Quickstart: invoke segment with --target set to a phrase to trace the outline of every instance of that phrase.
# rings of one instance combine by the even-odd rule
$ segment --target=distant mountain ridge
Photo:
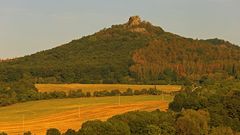
[[[83,37],[82,38],[49,50],[43,51],[27,56],[15,59],[8,62],[1,62],[0,67],[0,82],[8,82],[17,81],[26,78],[31,78],[36,83],[145,83],[158,84],[181,83],[187,80],[198,80],[205,75],[215,79],[233,77],[238,79],[240,70],[240,47],[223,40],[218,39],[200,40],[195,40],[190,38],[186,38],[164,31],[161,27],[155,26],[148,22],[142,20],[137,16],[132,16],[126,24],[114,25],[110,28],[106,28],[92,35]]]

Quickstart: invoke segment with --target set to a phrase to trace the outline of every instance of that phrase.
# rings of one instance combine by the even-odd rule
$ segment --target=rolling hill
[[[103,29],[96,33],[57,47],[52,49],[43,51],[27,56],[0,63],[0,82],[15,82],[28,79],[35,83],[123,83],[133,83],[156,84],[183,83],[189,81],[199,80],[204,76],[208,76],[214,79],[234,77],[239,78],[240,47],[223,40],[218,39],[200,40],[182,37],[172,33],[164,31],[161,27],[155,26],[148,22],[142,20],[137,16],[132,16],[126,24],[114,25],[109,28]]]
[[[168,103],[171,102],[169,106],[170,111],[163,113],[158,110],[151,113],[143,112],[132,113],[114,116],[120,132],[123,128],[120,123],[125,122],[130,133],[140,134],[149,131],[163,132],[171,134],[190,134],[199,133],[206,134],[215,130],[219,130],[221,135],[225,129],[236,132],[240,131],[239,113],[240,107],[239,103],[240,57],[240,47],[229,42],[217,38],[213,39],[202,40],[187,38],[168,32],[157,26],[152,25],[150,22],[143,21],[137,16],[132,16],[127,23],[116,25],[101,30],[91,35],[83,37],[52,49],[39,52],[34,54],[19,58],[0,61],[0,110],[1,114],[0,123],[0,129],[11,134],[18,134],[23,131],[30,130],[34,133],[44,133],[47,128],[55,127],[63,131],[71,127],[77,130],[85,120],[99,119],[104,120],[110,116],[134,110],[151,110],[159,108],[163,110],[168,109]],[[109,129],[111,134],[116,128],[106,128],[106,123],[110,124],[109,120],[106,122],[87,121],[79,131],[94,134],[95,131],[105,132]],[[178,89],[183,88],[182,91],[168,93],[163,91],[163,87],[159,89],[158,84],[165,84],[164,87],[174,87],[168,84],[183,84],[183,87],[175,85]],[[35,102],[19,103],[27,101],[33,101]],[[90,127],[94,127],[97,123],[96,129]],[[138,91],[132,91],[137,88]],[[65,91],[69,92],[68,96]],[[101,92],[98,90],[105,90]]]

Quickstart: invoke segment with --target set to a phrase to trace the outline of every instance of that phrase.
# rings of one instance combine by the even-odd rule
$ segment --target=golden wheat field
[[[152,96],[142,96],[104,97],[81,98],[71,99],[57,99],[51,100],[35,101],[17,104],[5,107],[0,107],[0,131],[4,131],[10,135],[15,135],[22,134],[26,131],[30,131],[34,134],[39,135],[44,135],[47,129],[52,128],[58,128],[63,132],[70,128],[73,129],[78,130],[83,122],[96,119],[105,120],[110,117],[114,115],[121,114],[130,111],[138,110],[142,110],[151,111],[157,109],[163,110],[167,110],[169,101],[172,101],[173,97],[167,94],[166,95]]]
[[[121,84],[37,84],[35,85],[39,92],[45,92],[62,91],[67,92],[71,90],[77,90],[81,89],[84,92],[90,92],[108,90],[106,91],[116,90],[125,91],[129,88],[134,90],[138,90],[145,89],[155,88],[162,91],[167,92],[172,92],[181,90],[181,86],[179,85],[139,85]]]

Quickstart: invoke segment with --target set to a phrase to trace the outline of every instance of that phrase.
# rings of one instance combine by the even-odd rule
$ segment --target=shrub
[[[61,135],[61,133],[58,129],[54,128],[51,128],[47,130],[46,135]]]

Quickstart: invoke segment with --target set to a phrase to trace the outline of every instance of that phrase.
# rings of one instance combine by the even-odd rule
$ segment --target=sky
[[[240,46],[240,0],[0,0],[0,58],[9,58],[18,57],[31,54],[40,51],[52,48],[69,42],[74,39],[78,39],[84,36],[92,34],[104,28],[110,27],[114,24],[119,24],[127,22],[129,17],[135,15],[139,15],[142,19],[150,22],[155,25],[162,27],[164,30],[187,37],[197,39],[220,38],[231,42]]]

